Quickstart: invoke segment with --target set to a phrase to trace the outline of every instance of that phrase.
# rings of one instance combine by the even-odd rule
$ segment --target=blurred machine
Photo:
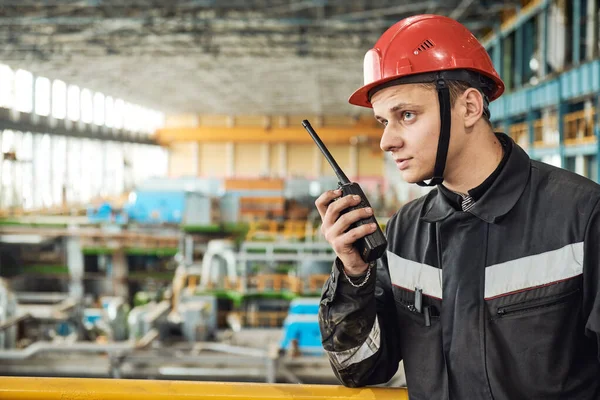
[[[283,333],[280,348],[296,354],[311,355],[321,355],[325,353],[321,343],[321,336],[318,322],[319,298],[298,298],[291,302],[288,315],[283,322]]]
[[[314,180],[301,178],[287,179],[235,179],[181,178],[179,179],[154,179],[146,182],[138,187],[130,194],[128,202],[123,205],[106,202],[88,208],[87,215],[91,223],[114,223],[121,224],[129,222],[143,224],[180,224],[188,226],[210,226],[226,224],[233,224],[257,218],[301,218],[305,219],[316,198],[322,191],[337,187],[337,180],[333,178],[321,178]]]

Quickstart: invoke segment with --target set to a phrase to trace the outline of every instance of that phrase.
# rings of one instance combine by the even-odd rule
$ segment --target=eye
[[[383,119],[378,119],[378,122],[385,127],[386,126],[388,125],[388,121]]]
[[[402,120],[407,121],[413,120],[416,116],[415,114],[409,111],[406,111],[402,113],[401,118]]]

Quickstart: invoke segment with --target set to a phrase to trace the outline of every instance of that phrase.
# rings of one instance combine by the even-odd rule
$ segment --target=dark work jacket
[[[532,160],[513,142],[508,160],[493,184],[468,212],[456,210],[437,188],[405,206],[391,218],[387,225],[388,251],[379,261],[367,283],[359,288],[352,287],[336,265],[324,287],[319,314],[322,342],[336,374],[342,383],[352,387],[385,383],[397,372],[399,360],[404,360],[409,397],[418,400],[457,399],[533,400],[570,399],[586,400],[600,399],[600,186],[576,174]],[[418,293],[422,293],[421,307],[414,303]]]

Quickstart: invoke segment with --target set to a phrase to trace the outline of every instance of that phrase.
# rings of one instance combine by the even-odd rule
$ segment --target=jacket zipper
[[[570,292],[550,299],[542,299],[534,300],[524,303],[516,304],[498,308],[497,314],[501,317],[515,313],[550,307],[567,301],[569,297],[578,292],[579,288],[575,290]]]

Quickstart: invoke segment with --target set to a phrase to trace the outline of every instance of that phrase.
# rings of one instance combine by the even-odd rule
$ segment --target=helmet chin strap
[[[442,183],[444,179],[443,177],[447,158],[450,139],[451,119],[451,113],[450,94],[449,89],[444,79],[436,79],[436,87],[438,94],[440,109],[440,115],[441,125],[436,158],[434,169],[433,176],[428,183],[423,181],[417,182],[418,186],[427,187],[436,186]]]

